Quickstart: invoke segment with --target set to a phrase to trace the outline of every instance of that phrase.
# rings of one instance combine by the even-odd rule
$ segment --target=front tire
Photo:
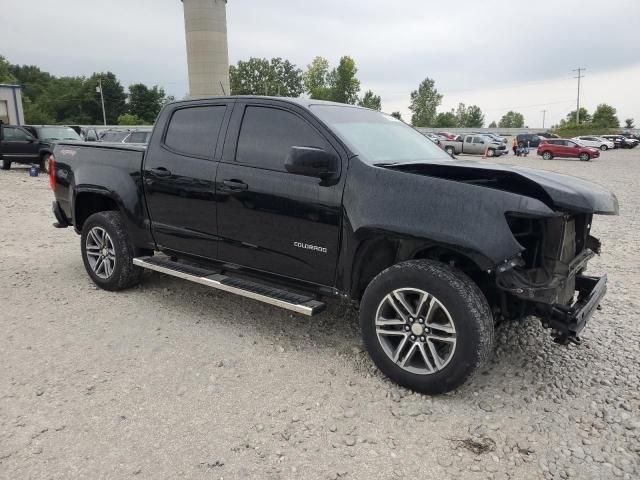
[[[496,152],[495,151],[494,149],[488,149],[487,154],[488,157],[494,157]]]
[[[585,162],[590,160],[590,155],[587,153],[581,153],[579,156],[580,161],[585,161]]]
[[[139,283],[142,277],[143,269],[132,264],[135,256],[135,251],[124,224],[121,213],[113,211],[105,211],[92,214],[84,223],[81,236],[81,248],[83,260],[87,272],[96,285],[104,290],[115,291],[125,289],[133,286]]]
[[[474,282],[461,272],[445,264],[428,260],[412,260],[397,264],[380,273],[368,286],[362,299],[360,313],[360,322],[364,344],[377,367],[394,382],[421,393],[438,394],[450,391],[461,385],[489,359],[493,348],[493,319],[487,300]]]

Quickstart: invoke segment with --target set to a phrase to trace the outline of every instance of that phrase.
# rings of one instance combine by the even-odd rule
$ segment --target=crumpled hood
[[[491,188],[495,188],[536,198],[542,201],[554,209],[585,213],[617,215],[619,210],[618,201],[615,195],[606,189],[594,183],[571,176],[543,170],[484,162],[464,160],[436,160],[427,162],[414,162],[398,164],[387,164],[386,168],[417,174],[436,177]]]

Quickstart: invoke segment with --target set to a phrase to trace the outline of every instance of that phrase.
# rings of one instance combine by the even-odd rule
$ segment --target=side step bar
[[[232,277],[208,270],[186,264],[155,257],[149,256],[147,257],[133,258],[133,264],[137,266],[187,280],[221,290],[233,293],[309,316],[313,316],[325,310],[326,304],[311,297],[290,292],[279,288],[273,287],[242,279]]]

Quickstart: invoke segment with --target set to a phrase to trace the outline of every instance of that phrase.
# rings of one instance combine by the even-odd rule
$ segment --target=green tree
[[[495,121],[493,121],[489,124],[488,128],[497,128],[497,125]]]
[[[118,125],[130,126],[141,125],[145,123],[143,119],[134,114],[128,113],[124,113],[118,117],[117,122]]]
[[[455,112],[453,110],[449,112],[444,112],[438,113],[435,119],[435,122],[433,126],[441,128],[445,128],[456,127],[458,126],[458,118]]]
[[[358,106],[369,108],[374,110],[381,111],[382,107],[381,101],[381,97],[374,94],[374,91],[368,90],[361,99],[358,100]]]
[[[113,72],[106,72],[104,73],[95,73],[84,82],[81,94],[81,104],[83,115],[90,119],[90,123],[102,123],[102,112],[100,92],[96,90],[101,79],[104,98],[106,117],[107,124],[115,124],[119,116],[126,112],[127,108],[126,101],[126,95],[123,87]]]
[[[331,71],[328,77],[330,90],[330,99],[336,102],[348,104],[356,104],[360,87],[360,82],[356,77],[357,70],[355,62],[350,56],[343,56],[340,60],[338,66]]]
[[[500,119],[499,123],[499,127],[504,128],[524,128],[524,118],[522,114],[514,111],[509,111]]]
[[[51,81],[40,96],[33,101],[35,111],[34,116],[39,111],[51,117],[52,121],[47,123],[85,124],[97,123],[97,120],[85,112],[83,105],[86,98],[86,79],[83,77],[60,77]],[[37,123],[35,119],[32,120],[27,113],[31,109],[27,109],[25,116],[28,122]],[[99,123],[102,123],[102,116],[100,112],[100,119]],[[95,96],[95,86],[93,94]]]
[[[327,59],[318,56],[309,64],[306,71],[303,76],[303,80],[305,91],[309,94],[312,99],[324,100],[328,100],[331,95],[329,83],[329,63]]]
[[[396,111],[395,111],[390,114],[390,115],[395,118],[402,121],[402,116],[400,112]]]
[[[12,65],[6,60],[6,58],[0,55],[0,83],[5,83],[12,84],[17,82],[16,77],[12,74],[11,69]]]
[[[437,108],[441,103],[443,96],[436,90],[434,80],[430,78],[425,78],[420,84],[417,90],[411,91],[411,103],[409,108],[412,113],[412,125],[418,127],[425,127],[432,126],[435,121]]]
[[[153,124],[158,114],[165,102],[166,95],[164,89],[157,86],[149,88],[142,83],[129,85],[128,106],[128,113],[138,118],[140,122],[134,125],[145,124]],[[118,118],[118,123],[123,124],[119,122],[122,115]]]
[[[635,128],[634,119],[632,118],[628,118],[626,119],[625,120],[625,128],[630,129]]]
[[[579,112],[579,117],[580,123],[589,123],[593,120],[587,109],[581,106]],[[574,110],[567,114],[565,124],[577,124],[577,116],[576,114],[577,110]]]
[[[472,105],[467,108],[467,114],[465,127],[476,128],[482,128],[484,124],[485,119],[484,115],[479,107],[475,105]]]
[[[453,126],[462,127],[466,127],[467,125],[467,118],[468,114],[466,106],[464,103],[459,103],[459,104],[455,112],[456,121],[456,125]]]
[[[247,61],[239,61],[237,65],[230,67],[231,94],[236,95],[266,95],[286,97],[299,97],[304,91],[302,71],[289,61],[279,57],[270,59],[252,57]]]
[[[607,104],[599,104],[594,112],[592,119],[592,122],[594,126],[602,128],[617,128],[620,126],[620,122],[616,114],[617,112],[615,108]]]

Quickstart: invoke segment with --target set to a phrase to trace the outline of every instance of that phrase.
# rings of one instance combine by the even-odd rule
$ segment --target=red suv
[[[593,158],[598,158],[600,155],[600,151],[595,148],[582,146],[574,141],[565,139],[541,139],[541,142],[538,147],[537,154],[541,156],[546,160],[549,160],[555,157],[572,158],[578,158],[582,161],[588,161]]]

